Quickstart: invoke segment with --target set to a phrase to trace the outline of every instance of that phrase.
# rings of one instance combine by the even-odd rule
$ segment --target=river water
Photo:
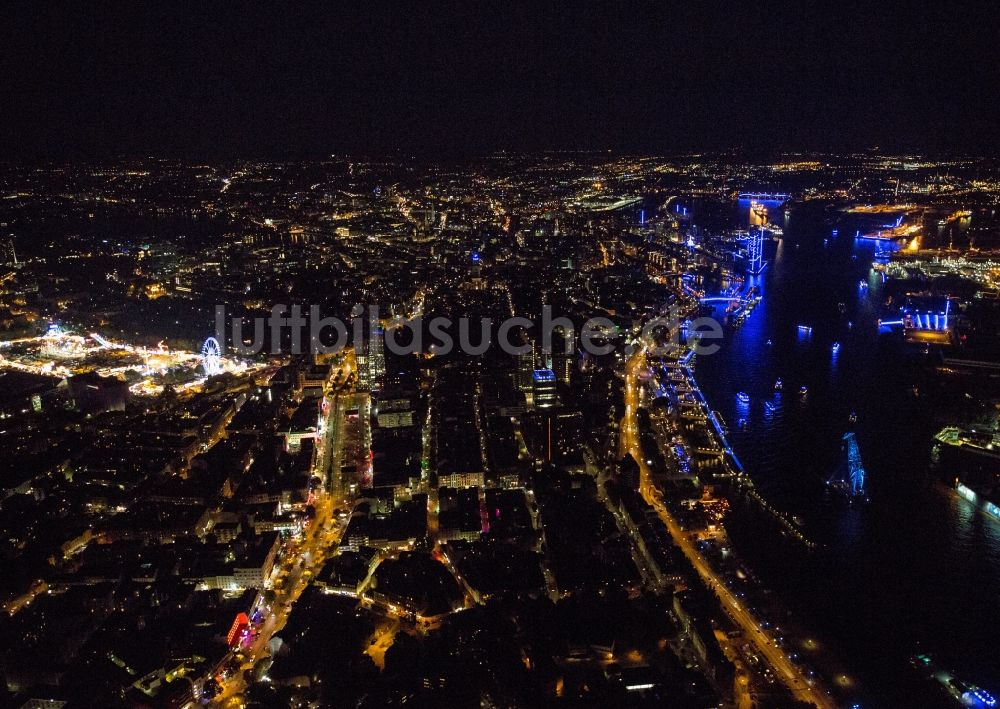
[[[729,423],[731,443],[761,493],[779,508],[799,517],[807,534],[824,546],[820,552],[798,552],[736,523],[733,534],[737,549],[764,579],[859,679],[867,697],[863,706],[906,707],[950,706],[943,693],[925,684],[908,663],[916,650],[931,652],[959,676],[1000,695],[1000,655],[996,648],[1000,626],[1000,526],[958,497],[930,469],[932,437],[942,425],[981,416],[987,399],[1000,393],[992,382],[942,375],[903,345],[900,333],[880,332],[876,322],[885,288],[870,266],[878,245],[854,239],[855,228],[842,224],[836,237],[827,218],[803,207],[784,215],[785,238],[765,246],[770,265],[757,280],[764,300],[742,326],[727,329],[720,352],[696,359],[696,377],[709,402]],[[824,483],[843,458],[841,438],[846,431],[855,430],[867,472],[868,506],[848,506],[824,496]],[[698,226],[746,224],[746,206],[691,204]],[[750,405],[739,404],[736,393],[748,393]],[[783,392],[776,395],[774,382],[783,379]],[[800,331],[799,324],[813,327],[810,336]],[[765,400],[775,404],[773,413],[765,409]]]

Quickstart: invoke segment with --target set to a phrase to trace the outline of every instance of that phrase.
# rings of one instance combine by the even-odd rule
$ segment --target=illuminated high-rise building
[[[567,338],[567,333],[561,329],[557,329],[553,337],[551,352],[546,353],[545,360],[545,366],[554,372],[558,381],[569,385],[576,358],[574,342],[571,336]]]
[[[1,242],[0,243],[0,263],[11,266],[15,266],[18,265],[13,236],[11,236]]]
[[[384,340],[384,331],[377,323],[373,323],[368,342],[368,354],[366,365],[369,371],[367,377],[370,386],[374,386],[385,373]]]
[[[371,387],[370,374],[370,369],[368,365],[368,355],[366,349],[362,347],[357,350],[355,355],[358,377],[358,389],[364,391],[369,391]]]
[[[534,343],[530,343],[532,347],[527,351],[516,355],[517,363],[517,367],[515,373],[515,385],[518,390],[526,394],[532,391],[533,383],[533,375],[535,368],[535,347]]]
[[[557,405],[556,378],[555,373],[550,369],[539,369],[533,371],[533,383],[532,388],[534,406],[540,408],[548,408]]]

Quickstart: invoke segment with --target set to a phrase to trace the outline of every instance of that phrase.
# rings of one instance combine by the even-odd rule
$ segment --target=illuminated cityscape
[[[612,19],[594,10],[523,10],[514,17],[405,17],[334,8],[313,17],[204,10],[184,19],[90,10],[17,12],[15,58],[0,187],[0,709],[79,707],[654,707],[750,709],[995,707],[1000,685],[994,642],[1000,611],[1000,123],[979,82],[997,48],[972,31],[947,30],[970,64],[928,63],[905,40],[843,26],[842,10],[820,10],[848,48],[879,46],[870,55],[827,46],[826,31],[789,17],[780,77],[757,49],[710,60],[716,49],[759,37],[760,17],[677,8]],[[948,136],[915,90],[936,87],[955,123]],[[879,79],[850,78],[855,63]]]

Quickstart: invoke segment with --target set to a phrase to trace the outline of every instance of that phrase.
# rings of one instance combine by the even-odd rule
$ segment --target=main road
[[[343,382],[329,381],[325,394],[334,402],[325,408],[320,424],[313,473],[324,482],[314,495],[315,516],[306,524],[300,537],[291,543],[280,563],[276,564],[264,587],[274,590],[275,598],[271,604],[265,604],[263,592],[259,593],[249,616],[259,609],[264,620],[255,630],[251,641],[238,652],[242,657],[240,670],[233,671],[220,681],[220,691],[212,702],[212,706],[233,709],[244,706],[243,695],[247,688],[244,671],[270,654],[269,644],[274,635],[284,628],[294,604],[326,561],[326,553],[338,544],[344,527],[333,514],[336,508],[349,506],[350,500],[334,486],[327,487],[328,472],[339,449],[339,436],[345,411],[339,400],[343,396],[355,396],[346,375]],[[195,686],[203,686],[210,678],[221,676],[223,669],[237,658],[237,652],[231,649]],[[340,373],[354,370],[353,357],[343,357]]]
[[[622,427],[621,445],[636,461],[640,470],[641,492],[648,503],[654,508],[666,527],[674,542],[692,565],[705,585],[715,593],[726,612],[742,629],[747,637],[771,666],[775,673],[798,700],[811,703],[820,709],[836,709],[836,704],[830,696],[815,684],[815,680],[806,677],[802,670],[794,664],[749,610],[728,588],[664,505],[660,493],[651,483],[651,471],[641,450],[638,426],[638,411],[641,405],[639,376],[647,367],[647,343],[641,343],[626,363],[625,398],[625,415]]]
[[[341,528],[337,527],[327,531],[324,526],[338,503],[347,501],[335,499],[333,494],[324,492],[317,496],[315,503],[316,515],[303,532],[303,536],[290,550],[280,564],[276,566],[269,582],[273,584],[279,578],[285,579],[272,604],[268,608],[262,599],[264,594],[259,594],[254,610],[260,609],[265,621],[256,629],[251,642],[238,651],[244,658],[239,672],[235,671],[220,682],[220,692],[211,704],[217,707],[242,707],[244,703],[242,696],[247,687],[243,670],[268,656],[270,652],[268,645],[273,636],[284,628],[294,604],[305,590],[313,576],[320,571],[326,559],[326,551],[337,543]],[[217,667],[223,667],[235,657],[235,653],[230,650]]]

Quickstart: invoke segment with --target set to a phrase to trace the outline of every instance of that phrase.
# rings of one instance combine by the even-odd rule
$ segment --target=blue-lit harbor
[[[915,647],[935,637],[935,646],[961,674],[996,684],[1000,676],[989,664],[989,628],[1000,623],[1000,612],[990,599],[1000,594],[1000,528],[929,470],[934,421],[964,416],[971,401],[960,392],[943,389],[914,357],[913,341],[937,341],[951,331],[955,307],[946,298],[936,302],[913,301],[898,310],[886,308],[886,277],[876,269],[887,249],[885,244],[839,236],[817,218],[793,212],[783,218],[783,238],[766,244],[767,269],[745,282],[760,298],[749,317],[737,318],[731,305],[745,300],[736,293],[707,290],[702,299],[728,327],[721,352],[692,362],[693,373],[711,407],[731,423],[727,440],[758,494],[798,523],[820,549],[806,555],[791,545],[782,553],[755,534],[752,518],[733,525],[733,537],[766,581],[791,600],[859,671],[865,688],[897,707],[917,697],[909,657]],[[739,228],[749,209],[741,202],[734,211],[703,203],[692,218],[724,228]],[[859,452],[867,479],[862,482],[868,504],[846,504],[855,488],[848,468],[849,444]],[[973,568],[990,569],[983,586],[970,586],[966,581]],[[831,476],[842,475],[844,494],[829,494]],[[899,598],[868,593],[878,587],[898,588]],[[916,623],[904,608],[925,608]],[[918,558],[902,550],[914,545],[923,551]],[[839,234],[854,234],[849,224],[839,227]],[[858,643],[859,622],[869,629]],[[984,650],[969,654],[970,645]]]

